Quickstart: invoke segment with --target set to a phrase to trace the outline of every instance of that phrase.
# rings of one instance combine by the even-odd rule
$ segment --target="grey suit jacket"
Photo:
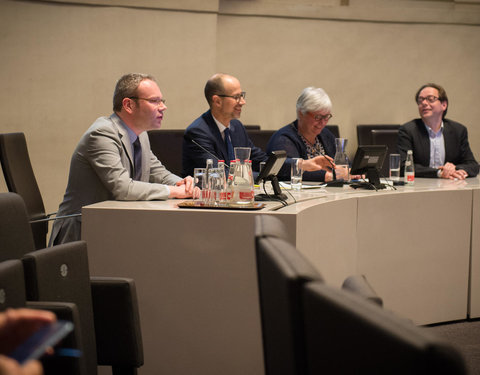
[[[98,118],[80,139],[71,159],[69,178],[63,201],[60,205],[57,216],[80,213],[83,206],[107,200],[159,200],[168,199],[169,189],[166,185],[173,185],[182,179],[167,170],[151,151],[147,132],[140,133],[139,137],[142,149],[142,170],[141,181],[133,181],[133,151],[128,134],[121,120],[115,113],[110,116]],[[81,236],[81,217],[55,220],[53,227],[49,245],[57,244],[79,240]]]

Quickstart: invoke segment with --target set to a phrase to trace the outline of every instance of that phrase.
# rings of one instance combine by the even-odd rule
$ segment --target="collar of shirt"
[[[138,137],[135,132],[131,129],[118,117],[120,121],[120,123],[125,129],[126,130],[130,141],[132,154],[133,156],[133,144],[137,139]]]
[[[431,128],[424,123],[425,128],[426,128],[430,138],[434,138],[439,136],[442,132],[443,133],[444,124],[442,120],[442,122],[440,128],[438,131],[438,132],[433,131]]]
[[[224,131],[226,128],[226,126],[225,126],[212,115],[213,118],[221,134],[223,140],[225,140],[225,136]]]

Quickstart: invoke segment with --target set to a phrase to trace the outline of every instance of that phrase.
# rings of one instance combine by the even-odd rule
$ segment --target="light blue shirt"
[[[429,135],[430,145],[430,159],[429,166],[432,168],[439,168],[445,164],[445,146],[443,132],[444,126],[442,121],[441,127],[438,132],[434,132],[431,128],[426,125],[425,126]]]

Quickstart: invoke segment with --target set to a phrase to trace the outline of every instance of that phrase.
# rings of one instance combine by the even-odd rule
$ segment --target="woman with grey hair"
[[[267,146],[267,153],[276,150],[286,150],[288,158],[286,164],[280,172],[280,177],[288,180],[290,171],[289,161],[293,158],[303,158],[307,163],[318,158],[327,158],[331,161],[335,154],[335,136],[325,127],[332,116],[331,112],[332,108],[332,104],[330,98],[322,88],[308,87],[301,92],[296,104],[297,119],[291,123],[283,127],[273,134]],[[303,180],[310,181],[330,181],[334,179],[330,168],[324,169],[310,170],[304,169]]]

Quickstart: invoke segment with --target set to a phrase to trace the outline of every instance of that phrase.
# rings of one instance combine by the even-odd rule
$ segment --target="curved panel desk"
[[[448,181],[433,179],[417,179],[415,187],[399,187],[397,191],[355,191],[349,187],[308,190],[293,194],[297,202],[285,207],[273,202],[260,211],[179,209],[175,200],[160,202],[104,202],[85,207],[83,211],[83,237],[88,243],[91,274],[118,275],[134,278],[137,285],[145,354],[145,366],[139,370],[141,374],[264,374],[254,243],[254,215],[276,215],[287,225],[292,242],[318,269],[329,284],[338,285],[350,274],[364,274],[383,300],[386,308],[419,324],[464,319],[469,315],[480,316],[480,240],[479,236],[480,198],[480,180],[476,178],[465,181]]]

